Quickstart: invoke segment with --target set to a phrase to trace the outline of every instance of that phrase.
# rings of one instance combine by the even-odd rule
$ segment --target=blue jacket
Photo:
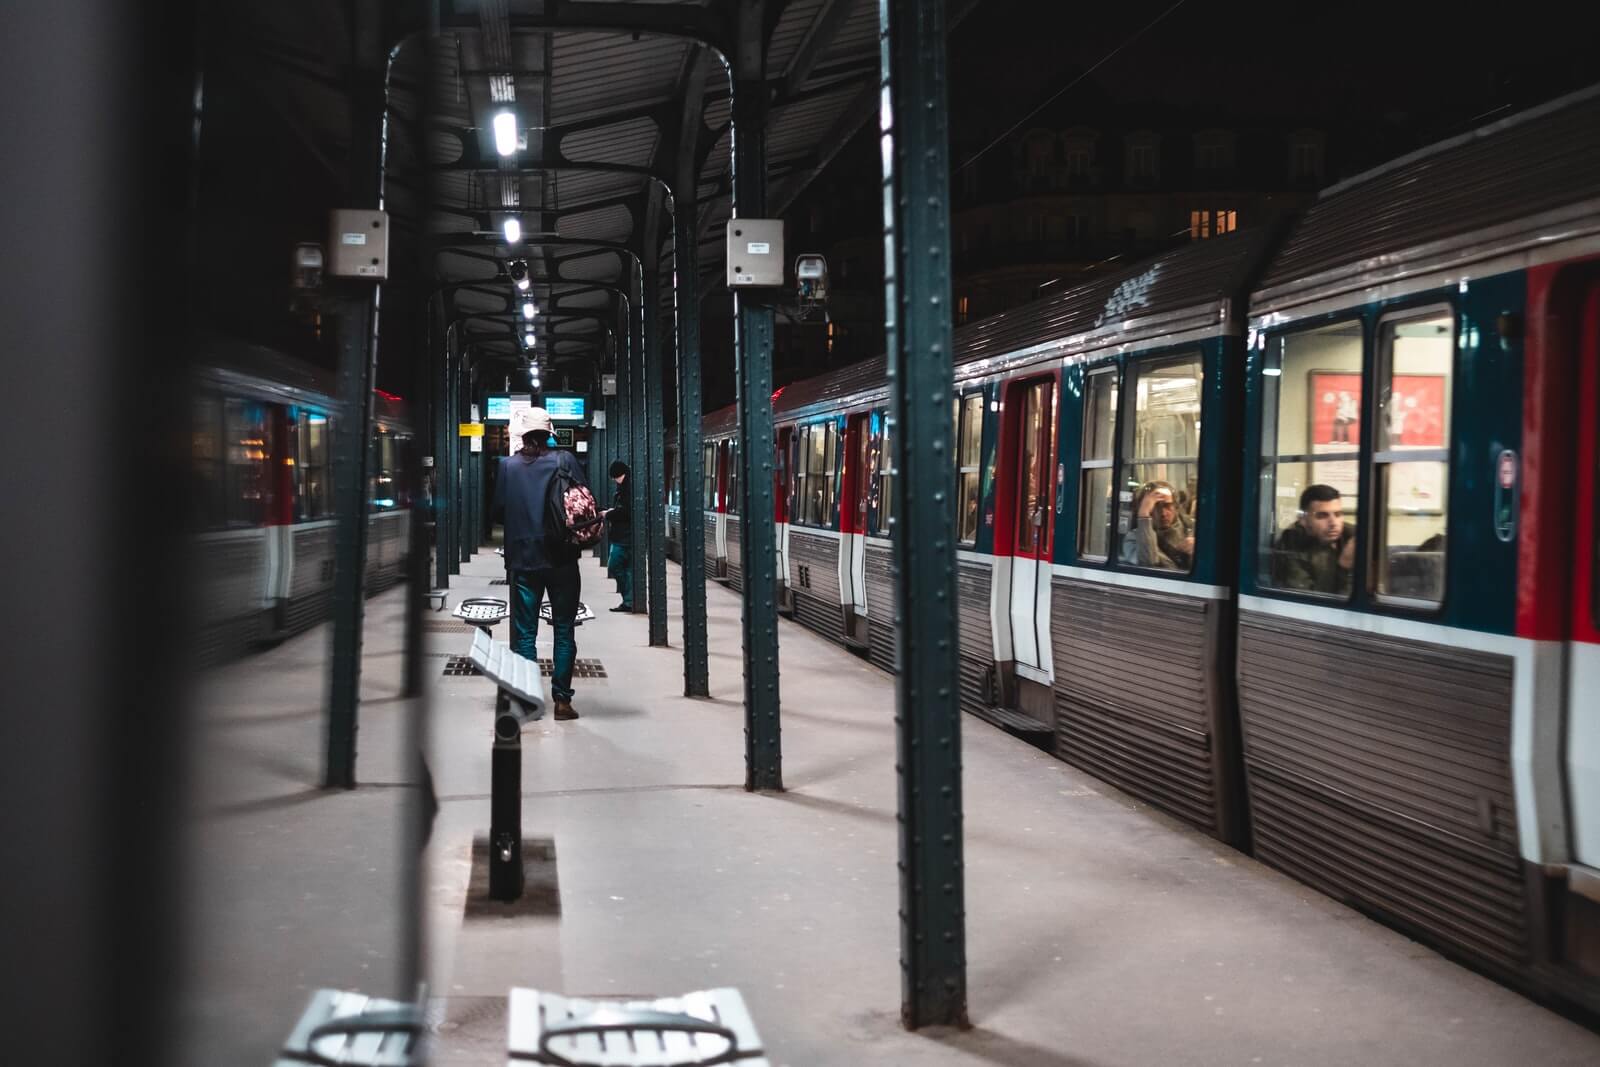
[[[574,562],[578,554],[566,544],[546,545],[546,518],[553,476],[558,469],[565,469],[574,481],[585,484],[581,468],[569,453],[552,449],[535,458],[524,450],[499,461],[499,475],[496,481],[494,507],[504,515],[506,562],[507,569],[513,571],[541,570]]]

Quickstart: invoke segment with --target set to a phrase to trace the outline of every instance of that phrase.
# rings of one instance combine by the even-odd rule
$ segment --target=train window
[[[959,398],[956,446],[958,480],[957,493],[958,514],[957,521],[958,541],[965,544],[975,543],[979,526],[981,449],[983,406],[983,394],[974,392]]]
[[[741,513],[739,448],[739,441],[735,438],[727,442],[726,460],[728,464],[728,472],[726,486],[727,498],[725,502],[725,509],[728,514],[737,515]]]
[[[715,511],[717,507],[716,491],[717,483],[716,458],[717,452],[715,442],[705,442],[702,449],[702,502],[704,510]]]
[[[831,526],[836,492],[834,480],[837,468],[836,437],[835,424],[830,421],[810,425],[802,429],[800,455],[797,467],[797,501],[799,508],[798,520],[803,523],[818,526]]]
[[[1036,559],[1049,549],[1051,541],[1051,471],[1054,466],[1054,425],[1053,382],[1047,380],[1028,383],[1021,394],[1021,445],[1018,468],[1020,475],[1016,548]]]
[[[1275,337],[1268,344],[1262,370],[1262,450],[1259,579],[1264,586],[1328,596],[1348,596],[1351,591],[1359,500],[1363,343],[1361,322],[1353,320]]]
[[[212,529],[223,524],[224,477],[222,447],[222,406],[220,398],[202,395],[195,398],[192,416],[192,463],[195,480],[192,516],[192,528],[197,531]]]
[[[269,493],[267,434],[267,408],[261,404],[229,399],[224,408],[224,439],[227,445],[226,484],[226,525],[237,527],[261,525],[265,519]]]
[[[371,511],[391,511],[400,505],[399,466],[399,444],[394,434],[379,428],[373,442],[373,460],[371,477],[369,482]]]
[[[886,416],[878,415],[874,420],[881,428],[881,433],[875,436],[868,462],[872,465],[867,469],[876,471],[876,520],[874,531],[877,536],[884,537],[890,536],[891,519],[893,514],[893,462],[890,450],[892,445],[891,432]]]
[[[1081,558],[1103,560],[1109,558],[1109,537],[1115,457],[1115,430],[1118,407],[1118,369],[1113,365],[1091,371],[1087,376],[1084,391],[1082,456],[1081,460],[1078,553]]]
[[[1449,466],[1450,404],[1454,346],[1451,312],[1437,311],[1421,316],[1385,321],[1380,330],[1373,460],[1377,507],[1376,590],[1385,597],[1438,604],[1444,592]]]
[[[1121,563],[1132,566],[1186,572],[1193,570],[1203,367],[1199,353],[1174,360],[1130,364],[1129,375],[1134,403],[1133,418],[1124,435],[1123,482],[1118,518]]]
[[[298,521],[313,521],[327,517],[332,512],[329,470],[329,440],[327,415],[300,408],[297,414],[295,457],[296,515]]]

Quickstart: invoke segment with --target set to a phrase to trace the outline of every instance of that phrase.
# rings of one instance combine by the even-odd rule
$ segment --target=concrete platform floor
[[[617,601],[597,562],[584,562],[584,595],[599,617],[579,628],[579,657],[601,659],[610,677],[577,685],[578,722],[532,724],[524,734],[524,835],[554,839],[561,914],[463,920],[472,836],[488,828],[490,686],[482,678],[440,678],[444,653],[465,653],[463,635],[430,633],[434,683],[430,762],[441,805],[428,853],[431,986],[439,1019],[435,1064],[503,1063],[505,993],[512,984],[580,994],[668,994],[728,984],[744,992],[774,1064],[1024,1064],[1054,1067],[1159,1065],[1600,1064],[1599,1036],[1130,799],[1108,786],[969,716],[964,723],[970,1031],[905,1032],[899,1022],[893,683],[884,673],[787,621],[781,627],[785,794],[744,793],[739,599],[714,584],[708,592],[713,699],[683,700],[677,569],[671,568],[673,648],[648,649],[645,618],[605,612]],[[451,598],[488,591],[501,560],[488,551],[468,565]]]

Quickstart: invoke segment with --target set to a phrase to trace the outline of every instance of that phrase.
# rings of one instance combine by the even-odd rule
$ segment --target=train
[[[329,616],[336,548],[332,466],[333,430],[340,415],[331,375],[273,349],[215,337],[207,342],[191,383],[191,530],[196,658],[212,666],[300,631]],[[414,434],[401,398],[375,391],[373,428],[369,443],[368,534],[365,581],[368,594],[385,590],[404,579],[412,543],[409,461]]]
[[[1128,794],[1526,993],[1593,1013],[1600,1007],[1600,231],[1600,86],[1434,145],[1331,187],[1284,224],[1201,240],[955,330],[951,489],[958,552],[959,676],[962,707]],[[778,597],[794,621],[894,670],[888,394],[882,357],[781,388],[774,396]],[[736,418],[731,407],[703,417],[704,484],[668,501],[669,541],[684,505],[704,508],[706,574],[742,588]]]

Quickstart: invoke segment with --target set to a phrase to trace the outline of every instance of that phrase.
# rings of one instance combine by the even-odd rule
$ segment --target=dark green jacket
[[[1329,545],[1318,541],[1298,523],[1282,531],[1273,550],[1273,583],[1281,588],[1331,594],[1349,593],[1351,573],[1339,566],[1339,558],[1345,546],[1354,539],[1356,532],[1354,524],[1346,524],[1337,545]]]

